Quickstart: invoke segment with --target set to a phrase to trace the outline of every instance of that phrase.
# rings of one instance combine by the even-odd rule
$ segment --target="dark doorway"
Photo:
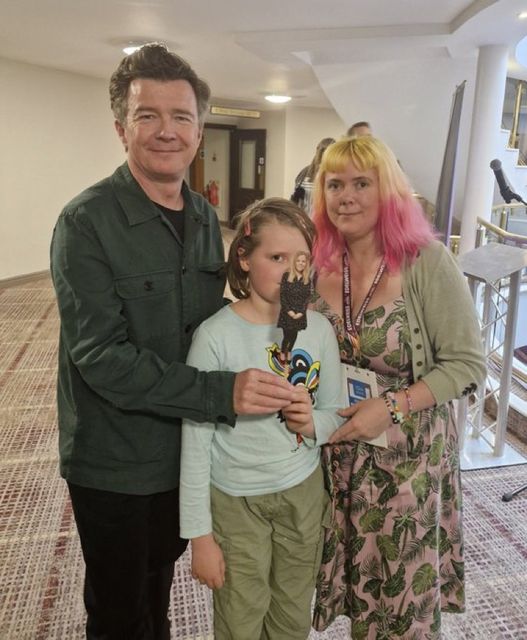
[[[231,132],[230,149],[230,199],[229,222],[232,227],[236,215],[251,203],[264,197],[265,189],[265,171],[266,129],[237,129]]]
[[[223,215],[228,216],[228,224],[232,227],[235,216],[249,204],[265,197],[266,135],[266,129],[238,129],[231,125],[210,124],[206,123],[204,129],[222,129],[230,132],[229,145],[228,190],[222,189],[222,201],[226,208]],[[211,153],[204,136],[194,160],[190,167],[188,178],[190,188],[206,196],[206,156]],[[220,217],[224,225],[227,218]]]
[[[205,151],[204,144],[204,138],[202,137],[200,144],[195,157],[189,168],[189,185],[191,189],[203,195],[204,187],[204,155]]]

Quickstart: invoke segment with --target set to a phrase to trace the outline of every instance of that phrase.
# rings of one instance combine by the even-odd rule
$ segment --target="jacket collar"
[[[161,216],[160,211],[148,197],[131,173],[127,163],[126,162],[118,168],[111,177],[112,186],[117,199],[119,202],[130,225],[132,226],[146,222],[154,218]],[[182,182],[182,193],[184,201],[185,210],[196,222],[207,225],[208,221],[204,214],[197,207],[196,195],[189,189],[185,181]]]

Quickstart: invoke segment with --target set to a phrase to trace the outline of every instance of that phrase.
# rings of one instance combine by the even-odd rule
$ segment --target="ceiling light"
[[[519,12],[518,17],[520,19],[526,19],[527,17],[527,11],[525,11],[520,13]]]
[[[270,95],[266,95],[265,98],[268,101],[272,103],[279,104],[285,103],[290,101],[292,97],[284,95],[278,95],[272,94]]]
[[[129,55],[133,53],[139,49],[144,45],[140,44],[136,44],[130,43],[121,50],[127,55]]]

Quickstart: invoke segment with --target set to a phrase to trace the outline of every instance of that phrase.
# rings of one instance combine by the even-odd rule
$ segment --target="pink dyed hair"
[[[377,172],[380,193],[379,214],[376,230],[376,238],[380,249],[384,254],[389,271],[400,269],[404,263],[412,263],[416,258],[421,248],[429,244],[436,237],[432,227],[427,220],[419,203],[413,194],[411,187],[394,154],[384,143],[372,136],[345,137],[328,147],[323,157],[315,182],[313,218],[317,231],[313,254],[315,266],[320,270],[337,271],[340,266],[340,258],[345,248],[344,238],[329,219],[326,208],[324,190],[326,173],[338,173],[344,171],[351,162],[359,171],[373,169]]]

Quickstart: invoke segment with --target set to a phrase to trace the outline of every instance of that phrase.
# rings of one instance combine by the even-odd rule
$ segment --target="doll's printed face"
[[[295,270],[298,274],[302,274],[306,268],[307,266],[307,258],[305,255],[301,254],[296,257],[295,264],[294,263]]]

